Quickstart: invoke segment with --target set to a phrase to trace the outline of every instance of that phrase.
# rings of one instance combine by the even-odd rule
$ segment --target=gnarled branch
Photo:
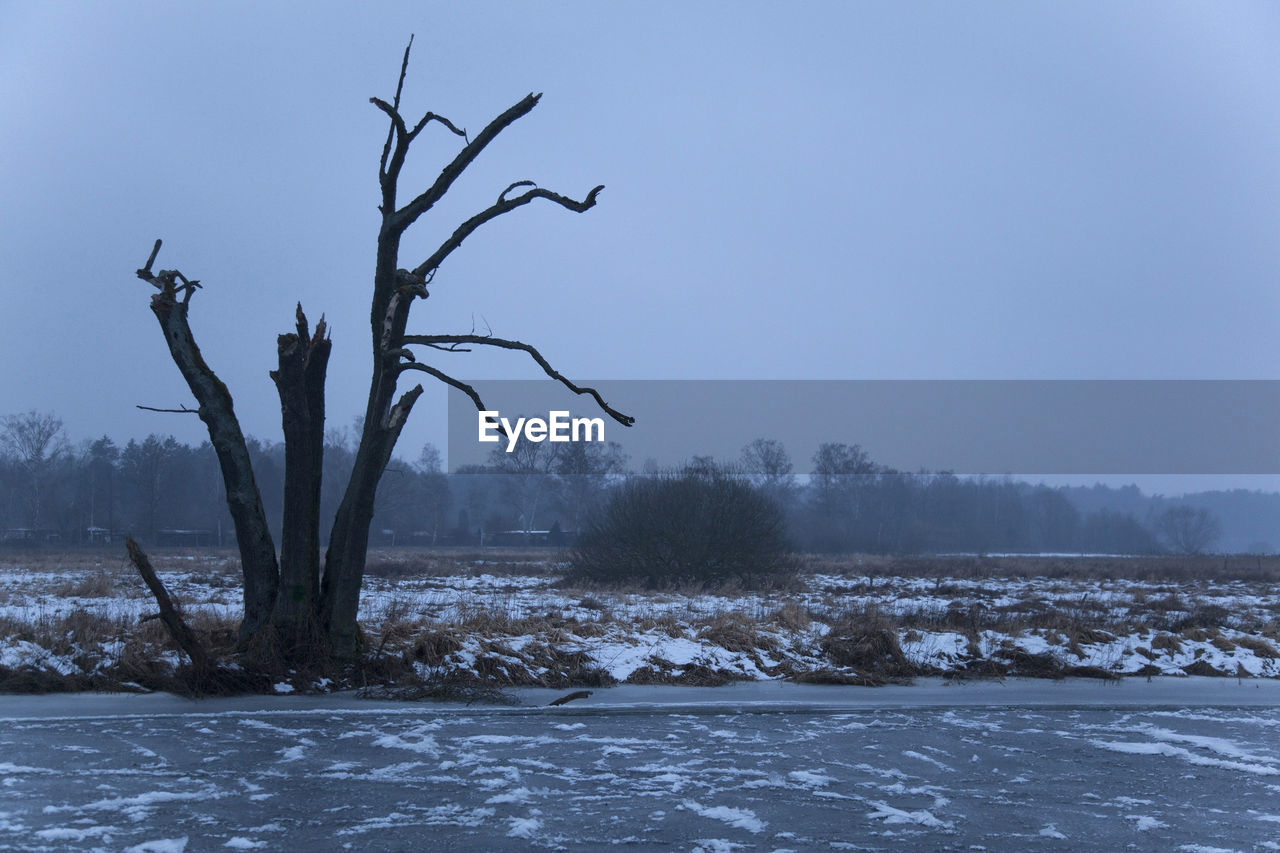
[[[416,370],[427,373],[448,385],[461,391],[468,396],[476,407],[477,411],[486,411],[486,407],[475,388],[469,384],[450,376],[435,368],[419,362],[411,362],[400,366],[401,370]],[[496,430],[505,437],[509,435],[500,423],[495,425]],[[415,386],[417,390],[421,393],[421,386]]]
[[[476,406],[478,411],[484,411],[485,407],[477,391],[470,385],[454,378],[431,366],[420,362],[407,362],[398,366],[400,371],[414,370],[424,372],[447,384],[465,393],[473,402]]]
[[[603,184],[591,190],[583,201],[578,201],[550,190],[536,187],[512,198],[507,198],[506,194],[516,187],[533,183],[521,181],[513,184],[503,191],[496,203],[462,223],[444,243],[426,260],[412,271],[417,275],[424,276],[432,272],[477,229],[488,221],[539,198],[546,199],[574,212],[582,213],[595,206],[598,195],[604,188]]]
[[[473,139],[466,145],[442,171],[430,187],[401,209],[393,212],[390,208],[383,211],[385,216],[390,216],[390,225],[395,232],[401,233],[442,198],[456,180],[502,130],[532,110],[541,96],[531,93],[494,119]],[[403,147],[407,149],[407,140]],[[400,163],[404,160],[401,154]]]
[[[532,345],[519,341],[481,335],[469,334],[465,335],[406,335],[403,340],[406,345],[424,345],[439,348],[444,346],[468,344],[489,346],[525,352],[531,356],[549,377],[559,382],[575,394],[591,396],[602,410],[623,426],[633,426],[635,418],[617,411],[607,404],[599,392],[594,388],[578,385],[555,369],[545,357]],[[406,363],[400,365],[400,369],[423,369],[441,378],[446,378],[437,371],[424,365]],[[479,406],[478,397],[473,397]],[[465,383],[459,383],[456,388]]]
[[[527,180],[521,180],[512,183],[505,189],[500,194],[497,201],[500,203],[506,200],[506,195],[516,188],[527,186],[528,187],[536,187],[535,181]]]

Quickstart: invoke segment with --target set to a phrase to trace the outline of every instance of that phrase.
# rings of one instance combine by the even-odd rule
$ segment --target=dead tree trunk
[[[200,286],[198,281],[189,281],[177,270],[162,270],[153,274],[151,269],[161,245],[157,239],[146,265],[136,275],[156,286],[158,292],[152,296],[151,308],[159,322],[172,358],[182,374],[198,404],[197,414],[206,425],[223,477],[229,510],[233,520],[242,565],[244,614],[239,633],[241,644],[246,643],[269,618],[276,598],[278,575],[275,547],[270,534],[244,436],[236,416],[229,391],[203,359],[188,323],[188,308],[193,293]]]
[[[328,634],[339,654],[355,653],[359,637],[356,614],[377,487],[405,422],[422,389],[420,384],[396,398],[399,376],[411,370],[424,372],[467,393],[478,406],[484,407],[473,388],[416,359],[407,346],[417,343],[443,351],[462,351],[467,343],[526,350],[553,376],[578,393],[590,393],[610,415],[627,426],[634,420],[610,409],[593,389],[579,388],[556,372],[530,345],[479,335],[419,337],[406,335],[407,320],[415,300],[429,298],[428,285],[444,262],[480,225],[540,198],[575,212],[584,212],[594,206],[602,187],[594,187],[581,202],[536,186],[532,181],[515,181],[500,193],[496,202],[463,222],[431,255],[411,269],[399,267],[400,242],[405,231],[447,193],[455,181],[502,131],[535,108],[541,95],[529,94],[489,123],[473,140],[446,118],[428,112],[411,129],[398,111],[410,50],[407,46],[393,103],[372,97],[371,102],[390,117],[390,126],[380,165],[382,226],[379,230],[370,321],[373,367],[363,430],[353,473],[334,522],[327,555],[322,593],[322,617]],[[429,187],[404,206],[398,206],[398,180],[410,147],[417,135],[433,121],[468,141]]]
[[[319,578],[320,505],[324,444],[324,383],[331,346],[323,317],[311,334],[300,304],[296,310],[297,333],[281,335],[278,340],[278,369],[270,373],[280,396],[285,447],[285,478],[280,560],[280,582],[272,617],[280,642],[288,657],[312,656],[325,645],[318,633],[317,609]]]
[[[554,369],[535,347],[519,341],[471,333],[452,335],[407,335],[406,330],[412,305],[429,296],[427,287],[442,264],[480,225],[541,198],[578,213],[592,208],[603,187],[597,186],[580,201],[538,187],[530,180],[515,181],[502,191],[495,202],[463,222],[432,254],[411,269],[399,267],[400,241],[407,229],[447,193],[457,179],[503,130],[535,108],[540,96],[529,94],[496,118],[473,139],[446,118],[429,112],[410,128],[398,111],[410,53],[406,47],[393,103],[370,99],[391,120],[380,163],[382,224],[378,233],[370,317],[372,368],[364,424],[351,475],[332,526],[322,574],[319,559],[319,489],[323,451],[324,379],[330,348],[323,320],[311,334],[299,306],[295,334],[282,335],[278,342],[279,367],[271,373],[280,394],[286,450],[284,533],[278,567],[244,442],[226,389],[200,357],[187,323],[187,306],[197,284],[174,271],[150,272],[160,241],[140,276],[160,289],[152,302],[173,356],[197,400],[219,456],[245,570],[245,639],[269,623],[287,655],[310,655],[319,649],[342,658],[358,653],[361,637],[356,618],[377,489],[406,421],[423,390],[421,384],[399,392],[399,380],[406,371],[420,371],[466,393],[479,408],[485,408],[474,388],[415,358],[409,346],[461,353],[478,344],[528,353],[548,375],[576,393],[588,395],[615,420],[629,427],[634,419],[610,408],[596,390],[576,385]],[[412,141],[434,121],[467,142],[427,189],[403,206],[398,205],[398,180]]]

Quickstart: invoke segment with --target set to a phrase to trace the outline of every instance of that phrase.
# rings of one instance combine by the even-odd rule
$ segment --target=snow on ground
[[[888,678],[916,672],[967,674],[1068,674],[1280,676],[1280,592],[1268,585],[1233,581],[1167,582],[1033,577],[996,579],[895,577],[807,572],[795,590],[737,594],[608,592],[559,588],[554,566],[541,566],[542,574],[494,574],[480,560],[469,573],[367,578],[360,614],[373,648],[414,657],[424,674],[463,669],[514,684],[561,683],[593,670],[614,681],[705,684],[709,680]],[[150,648],[139,649],[137,621],[155,609],[140,581],[123,565],[85,570],[0,568],[0,666],[14,671],[91,675],[140,656],[179,663],[161,634]],[[203,557],[165,560],[161,576],[191,614],[233,622],[239,611],[238,580],[225,564]],[[862,625],[890,627],[896,647],[891,667],[859,647]],[[281,694],[299,687],[282,680],[274,686]],[[421,643],[443,638],[434,654]]]

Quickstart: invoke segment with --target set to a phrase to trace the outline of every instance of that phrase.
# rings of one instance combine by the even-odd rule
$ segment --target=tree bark
[[[278,336],[278,369],[270,373],[280,396],[285,447],[285,476],[283,518],[278,589],[272,615],[273,625],[288,657],[313,656],[320,652],[317,619],[319,569],[320,500],[322,483],[325,399],[324,384],[331,343],[326,336],[326,326],[322,317],[312,335],[299,303],[297,310],[297,332]]]
[[[198,283],[188,282],[176,271],[162,270],[153,276],[150,268],[160,244],[158,240],[148,265],[137,274],[158,288],[151,301],[151,308],[161,327],[172,358],[182,374],[199,405],[197,413],[206,426],[221,469],[242,563],[244,614],[239,633],[240,644],[245,644],[269,618],[276,598],[278,579],[276,555],[244,436],[237,419],[229,391],[204,361],[188,323],[189,300]]]
[[[360,635],[357,619],[360,590],[366,561],[370,527],[375,507],[377,488],[408,415],[423,390],[420,384],[404,394],[394,406],[390,406],[385,415],[372,422],[368,414],[346,492],[336,514],[326,555],[322,590],[321,617],[332,651],[339,656],[350,657],[359,651]]]

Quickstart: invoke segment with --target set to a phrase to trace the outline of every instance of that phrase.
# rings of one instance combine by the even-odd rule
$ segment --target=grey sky
[[[147,307],[149,287],[132,277],[158,235],[166,241],[159,263],[203,280],[191,317],[206,357],[231,388],[247,432],[277,438],[279,410],[269,378],[277,334],[290,328],[294,301],[331,321],[335,346],[328,385],[331,424],[343,427],[363,406],[368,370],[367,311],[377,218],[376,168],[386,124],[368,96],[391,97],[405,39],[418,34],[404,98],[406,113],[438,112],[473,131],[531,90],[546,93],[538,109],[507,131],[404,244],[403,265],[418,263],[459,220],[485,206],[511,181],[526,178],[575,197],[605,183],[598,208],[579,216],[548,205],[526,207],[485,227],[445,264],[413,322],[422,331],[483,329],[533,342],[570,376],[616,378],[1275,378],[1280,360],[1280,239],[1280,8],[1265,3],[879,4],[824,3],[216,4],[0,2],[0,288],[0,413],[39,409],[60,413],[73,439],[169,432],[191,442],[204,437],[195,418],[139,413],[133,405],[175,406],[190,401]],[[538,373],[518,357],[470,355],[434,359],[454,375],[521,379]],[[426,132],[403,182],[405,196],[425,184],[457,147],[453,136]],[[412,457],[424,439],[444,445],[444,393],[436,390],[422,401],[400,451]]]

